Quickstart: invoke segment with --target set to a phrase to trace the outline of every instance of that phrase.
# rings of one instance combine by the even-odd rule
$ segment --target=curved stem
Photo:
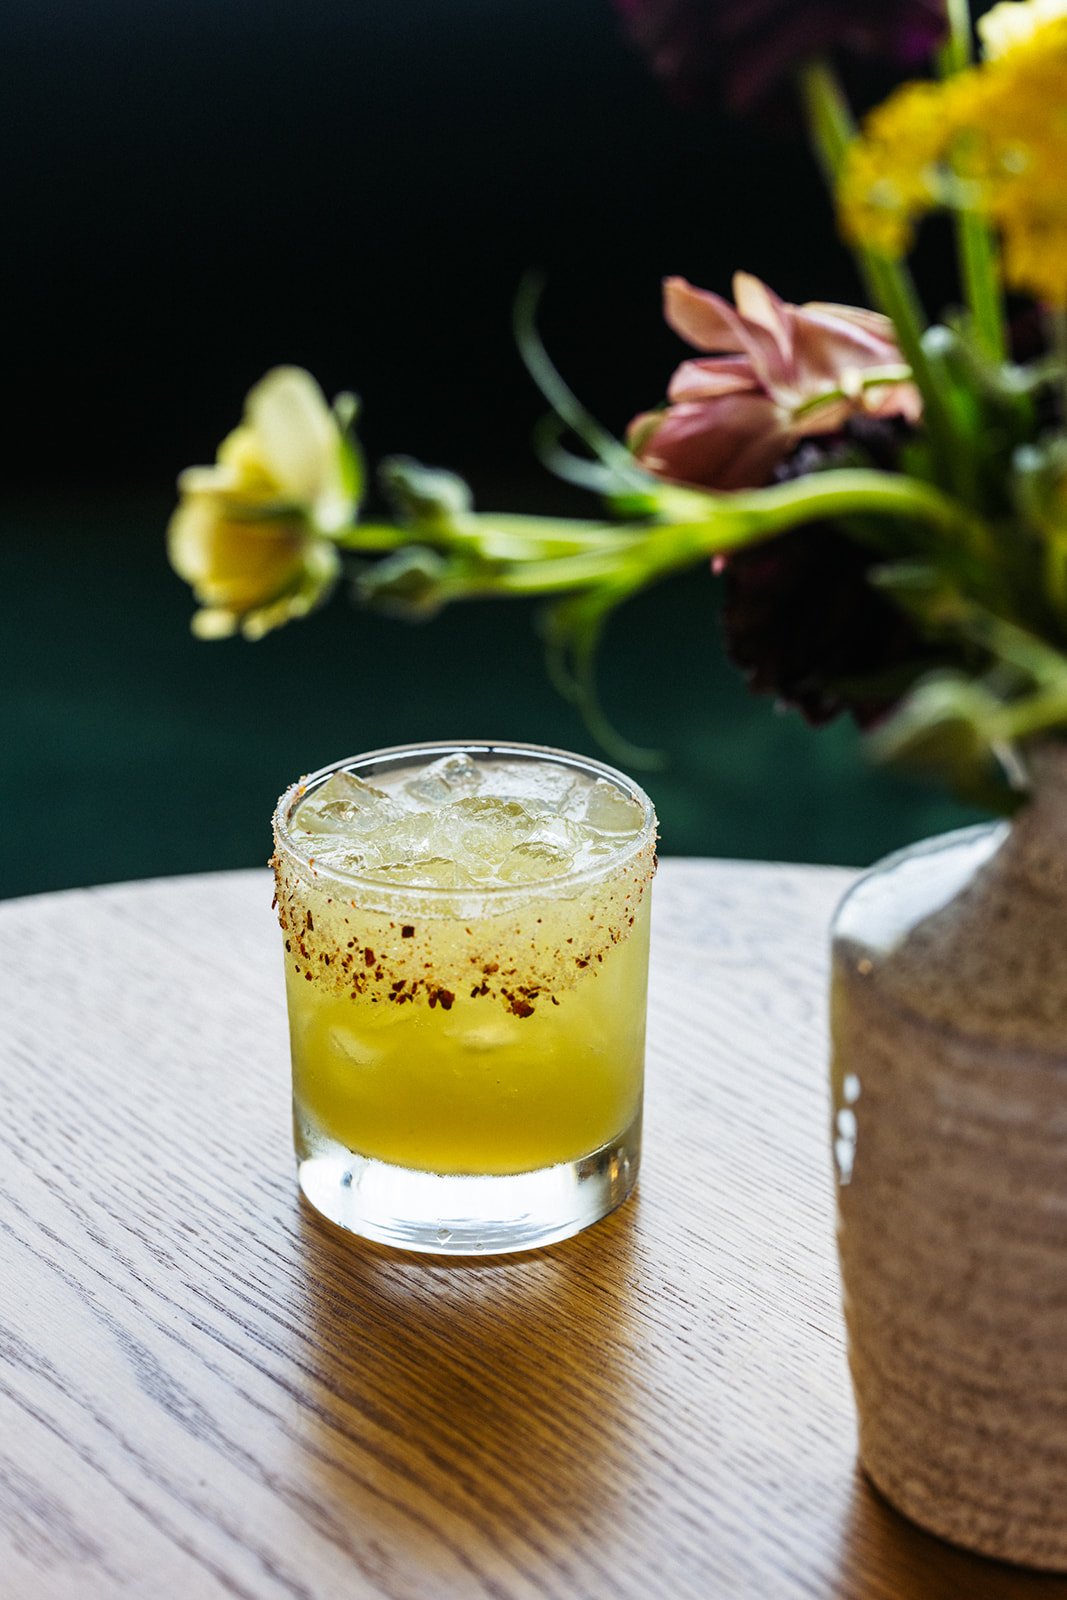
[[[643,476],[629,451],[589,413],[561,376],[548,354],[537,328],[537,312],[544,286],[543,275],[529,270],[520,283],[513,309],[513,325],[517,348],[529,374],[557,417],[579,438],[584,442],[599,460],[626,478]]]
[[[611,581],[630,591],[677,571],[817,520],[866,514],[918,521],[941,536],[944,553],[955,564],[986,564],[990,557],[990,532],[983,522],[933,486],[907,476],[862,469],[842,469],[831,473],[815,474],[770,488],[716,495],[690,491],[667,491],[663,507],[671,520],[621,527],[603,547],[507,565],[491,548],[492,517],[486,517],[490,556],[497,555],[497,564],[455,576],[453,594],[478,595],[502,594],[531,595],[561,593]],[[552,523],[545,519],[546,535]]]
[[[933,485],[907,475],[856,468],[816,474],[765,489],[737,492],[719,497],[722,512],[709,527],[728,521],[735,527],[725,531],[728,541],[713,548],[725,550],[793,528],[806,522],[826,518],[841,519],[860,514],[888,515],[918,521],[942,535],[959,556],[982,560],[991,554],[991,535],[984,521]]]

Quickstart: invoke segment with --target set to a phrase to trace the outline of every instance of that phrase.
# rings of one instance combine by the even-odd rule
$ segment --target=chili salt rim
[[[642,788],[624,773],[606,763],[557,748],[532,744],[481,740],[434,741],[385,747],[331,763],[292,783],[279,798],[272,819],[276,846],[295,867],[311,873],[316,879],[353,887],[397,903],[425,902],[428,906],[484,903],[499,910],[528,901],[532,894],[547,891],[551,893],[605,881],[622,873],[652,846],[654,852],[658,821],[652,801]],[[442,757],[462,754],[485,758],[535,758],[530,765],[544,761],[591,777],[605,779],[642,807],[642,823],[637,836],[601,863],[518,884],[482,884],[458,887],[393,883],[372,876],[332,866],[315,867],[315,855],[299,847],[289,825],[298,802],[342,769],[372,782],[376,763],[398,763],[402,757],[429,762]]]

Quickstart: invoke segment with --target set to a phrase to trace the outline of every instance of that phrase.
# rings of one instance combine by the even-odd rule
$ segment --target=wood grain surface
[[[823,995],[827,919],[848,875],[830,870],[667,860],[656,883],[645,1162],[637,1197],[593,1230],[549,1251],[467,1266],[400,1256],[333,1231],[298,1202],[291,1154],[280,948],[267,873],[221,874],[50,896],[0,905],[3,1032],[0,1048],[0,1594],[7,1600],[89,1600],[128,1596],[265,1600],[633,1597],[918,1600],[1067,1596],[1067,1580],[1035,1577],[964,1555],[909,1527],[858,1476],[834,1262]]]

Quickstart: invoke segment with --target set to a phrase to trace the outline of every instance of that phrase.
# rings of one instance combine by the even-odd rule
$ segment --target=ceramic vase
[[[893,855],[859,880],[839,908],[834,928],[832,989],[833,1131],[844,1304],[862,1464],[876,1487],[907,1517],[955,1544],[1011,1562],[1067,1572],[1067,749],[1066,745],[1044,748],[1034,757],[1034,795],[1012,822],[964,830]]]

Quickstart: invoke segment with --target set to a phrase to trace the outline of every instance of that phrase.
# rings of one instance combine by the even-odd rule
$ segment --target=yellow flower
[[[844,229],[850,239],[891,257],[901,255],[910,247],[915,219],[936,204],[936,163],[942,150],[947,112],[944,90],[952,86],[920,82],[906,84],[867,117],[862,136],[851,148],[838,190]]]
[[[202,638],[223,637],[239,630],[251,640],[309,611],[327,595],[338,574],[341,562],[333,538],[350,523],[358,504],[360,465],[346,431],[354,403],[346,396],[332,412],[313,378],[300,368],[284,367],[271,370],[247,396],[242,424],[220,445],[214,466],[188,468],[179,479],[180,502],[168,528],[168,554],[175,571],[191,585],[201,608],[193,618],[193,630]]]
[[[971,210],[986,217],[1001,233],[1004,279],[1011,286],[1059,306],[1067,305],[1067,34],[1067,2],[1053,12],[1054,0],[1015,1],[1006,8],[1029,16],[992,29],[995,52],[989,60],[940,84],[906,84],[870,116],[848,156],[838,192],[844,233],[851,241],[893,257],[909,249],[917,220],[939,206]]]

